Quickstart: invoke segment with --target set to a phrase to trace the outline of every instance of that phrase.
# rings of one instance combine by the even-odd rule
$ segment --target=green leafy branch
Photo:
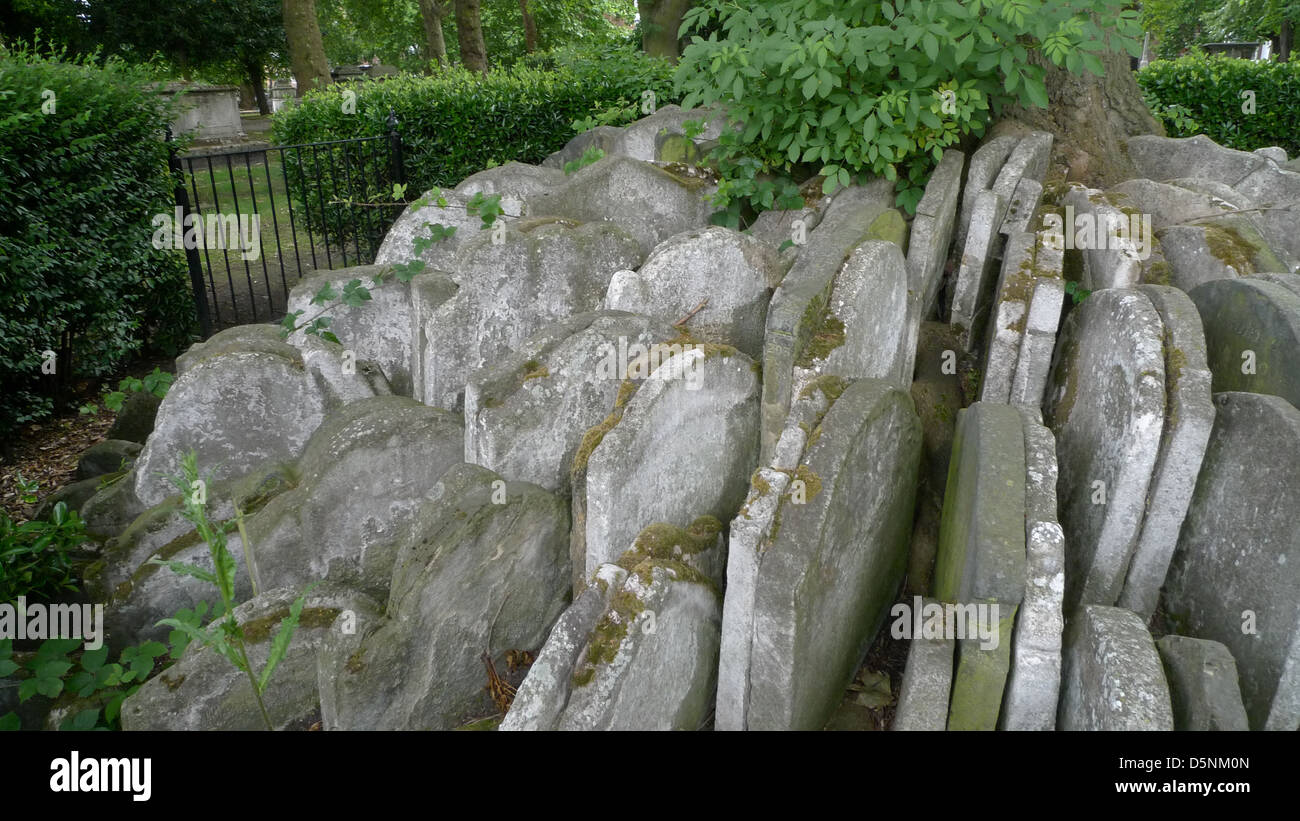
[[[165,397],[174,379],[174,375],[155,367],[152,372],[142,378],[127,377],[120,380],[117,391],[104,390],[101,401],[104,407],[116,413],[120,411],[129,394],[137,392],[145,392],[161,398]],[[79,410],[80,415],[96,415],[99,411],[99,405],[94,403],[82,404]]]

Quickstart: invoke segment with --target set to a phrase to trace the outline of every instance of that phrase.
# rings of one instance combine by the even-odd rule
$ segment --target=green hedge
[[[629,109],[615,124],[623,124],[641,116],[629,104],[639,104],[644,90],[654,90],[659,106],[681,99],[673,90],[673,67],[665,61],[621,49],[598,55],[562,52],[531,56],[510,70],[498,70],[484,77],[453,67],[433,76],[402,75],[380,82],[331,86],[306,95],[298,104],[275,115],[272,132],[275,143],[290,145],[388,134],[388,111],[395,111],[402,140],[409,200],[436,186],[450,187],[488,166],[513,160],[536,164],[574,137],[573,122],[627,102]],[[291,168],[290,184],[315,221],[319,220],[321,192],[301,181],[314,179],[313,158],[306,156],[302,168]],[[356,91],[355,113],[345,113],[344,89]]]
[[[1282,146],[1291,157],[1300,154],[1300,130],[1297,126],[1300,109],[1300,62],[1260,62],[1216,56],[1189,55],[1173,60],[1155,61],[1139,72],[1137,78],[1154,113],[1162,119],[1170,136],[1183,137],[1203,133],[1222,145],[1248,151],[1267,146]],[[1243,91],[1254,91],[1255,110],[1253,114],[1243,112]]]
[[[0,438],[24,423],[54,411],[50,387],[58,378],[42,374],[43,350],[58,350],[63,333],[74,335],[73,361],[76,376],[103,376],[113,372],[149,340],[171,352],[186,342],[195,319],[184,255],[152,248],[152,215],[172,212],[172,190],[162,132],[171,115],[167,99],[141,85],[146,78],[139,71],[112,60],[102,66],[17,45],[0,50]]]

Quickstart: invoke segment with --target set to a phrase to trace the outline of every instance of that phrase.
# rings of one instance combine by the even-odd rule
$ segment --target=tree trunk
[[[455,17],[462,64],[468,69],[486,75],[488,69],[486,53],[481,24],[480,7],[480,0],[455,0]]]
[[[642,28],[642,46],[645,53],[652,56],[663,56],[675,63],[679,57],[678,44],[678,33],[684,13],[693,5],[693,0],[638,0],[637,6]]]
[[[535,21],[528,9],[528,0],[518,0],[523,20],[525,36],[525,52],[532,53],[537,50],[538,40],[537,30]]]
[[[270,105],[266,93],[264,72],[261,60],[248,60],[244,66],[247,80],[252,89],[257,108],[260,114],[267,115],[271,113]]]
[[[1288,62],[1292,48],[1293,36],[1294,31],[1292,21],[1288,19],[1284,19],[1279,33],[1277,53],[1277,59],[1281,62]]]
[[[446,47],[442,21],[448,11],[448,7],[438,0],[418,0],[426,38],[425,48],[427,59],[432,63],[436,63],[440,66],[446,64],[447,60]]]
[[[1165,134],[1163,127],[1150,113],[1130,66],[1130,57],[1125,52],[1111,52],[1100,56],[1105,75],[1098,77],[1086,72],[1077,76],[1053,65],[1038,53],[1031,52],[1031,61],[1046,68],[1045,82],[1049,100],[1049,108],[1011,106],[1004,110],[989,134],[1013,133],[1026,127],[1052,132],[1056,138],[1053,149],[1054,165],[1068,167],[1067,178],[1095,188],[1106,188],[1137,176],[1122,145],[1128,137],[1143,134]]]
[[[297,96],[301,97],[307,92],[330,84],[331,80],[328,61],[325,57],[321,35],[316,15],[314,0],[283,0],[282,10],[292,69],[297,85]]]

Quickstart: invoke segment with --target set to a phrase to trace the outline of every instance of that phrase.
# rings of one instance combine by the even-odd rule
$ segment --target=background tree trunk
[[[248,82],[252,89],[257,108],[260,114],[267,115],[271,113],[270,105],[266,94],[264,70],[260,60],[250,60],[245,63],[245,71]]]
[[[1277,59],[1282,62],[1288,62],[1292,48],[1294,28],[1291,19],[1284,19],[1279,34],[1277,52]]]
[[[307,92],[330,84],[331,80],[328,61],[325,57],[321,35],[316,15],[314,0],[283,0],[282,11],[292,70],[297,83],[297,96],[301,97]]]
[[[486,53],[482,30],[480,11],[480,0],[455,0],[455,17],[462,64],[468,69],[486,75],[488,69]]]
[[[538,43],[538,35],[535,21],[528,9],[528,0],[518,0],[519,6],[522,14],[525,36],[525,49],[527,53],[532,53],[536,51]]]
[[[1098,77],[1086,72],[1077,76],[1053,65],[1040,54],[1031,52],[1031,61],[1046,68],[1045,82],[1049,100],[1049,109],[1013,107],[1004,110],[989,134],[1013,133],[1026,127],[1051,132],[1056,138],[1053,150],[1054,163],[1069,168],[1068,179],[1096,188],[1106,188],[1137,176],[1122,145],[1128,137],[1143,134],[1165,134],[1163,127],[1149,112],[1134,76],[1127,52],[1113,52],[1101,56],[1105,75]]]
[[[665,57],[676,63],[679,56],[678,45],[678,31],[684,14],[693,4],[693,0],[638,0],[637,6],[642,28],[642,49],[648,55]]]
[[[442,21],[449,10],[448,6],[438,0],[419,0],[419,6],[422,18],[426,39],[425,47],[427,59],[440,65],[445,65],[447,61],[446,47]],[[431,66],[427,71],[431,72]]]

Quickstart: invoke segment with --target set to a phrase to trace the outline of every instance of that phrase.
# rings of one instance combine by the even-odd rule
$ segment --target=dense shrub
[[[1123,0],[979,0],[964,3],[857,0],[762,0],[741,4],[720,0],[707,0],[687,11],[682,30],[703,32],[720,25],[722,34],[695,35],[683,55],[678,76],[688,104],[724,104],[732,122],[744,123],[744,129],[724,134],[722,168],[725,177],[718,203],[727,205],[735,218],[741,198],[765,208],[773,200],[769,175],[792,176],[803,170],[824,176],[827,192],[865,173],[899,180],[898,204],[913,209],[933,163],[965,134],[979,135],[1000,107],[1010,102],[1047,107],[1044,69],[1030,62],[1031,52],[1040,51],[1050,62],[1074,72],[1103,73],[1099,53],[1119,45],[1136,54],[1136,15]]]
[[[18,45],[0,51],[0,280],[0,438],[24,422],[51,413],[50,375],[42,375],[43,351],[58,350],[64,333],[73,335],[75,372],[93,377],[109,374],[150,339],[165,350],[176,350],[186,339],[195,318],[184,256],[152,247],[152,215],[172,212],[172,191],[162,130],[170,119],[168,99],[144,87],[139,72],[113,60],[102,66]]]
[[[276,115],[272,131],[275,143],[290,145],[388,134],[388,111],[395,112],[402,141],[410,200],[435,186],[448,187],[489,166],[513,160],[536,164],[574,137],[573,123],[616,106],[626,110],[613,124],[623,124],[641,116],[634,108],[646,89],[654,91],[659,106],[680,99],[673,93],[672,68],[667,62],[623,49],[612,49],[599,54],[577,51],[560,51],[528,57],[524,64],[483,77],[456,67],[432,76],[402,75],[382,82],[332,86],[306,95],[298,104]],[[296,197],[308,206],[305,210],[319,220],[322,193],[328,202],[332,194],[304,181],[315,179],[315,163],[326,161],[325,151],[319,150],[295,166],[296,154],[289,153],[290,181]],[[346,90],[355,91],[355,113],[347,103]],[[391,192],[386,179],[378,187]]]
[[[1292,157],[1300,152],[1300,130],[1297,126],[1300,107],[1300,62],[1260,62],[1216,56],[1189,55],[1173,60],[1155,61],[1139,72],[1137,78],[1152,110],[1165,124],[1170,136],[1183,137],[1203,133],[1222,145],[1248,151],[1267,146],[1282,146]],[[1247,91],[1254,91],[1254,113],[1247,113],[1243,108],[1248,101]]]

